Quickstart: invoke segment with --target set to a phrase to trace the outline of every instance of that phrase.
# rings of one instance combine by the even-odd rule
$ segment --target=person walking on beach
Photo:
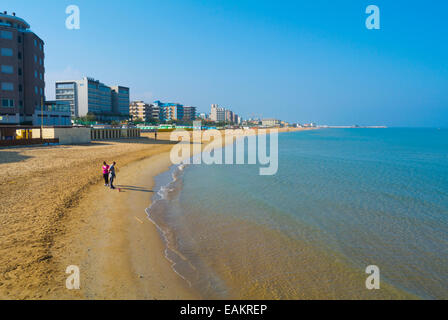
[[[109,169],[109,184],[111,189],[115,189],[114,185],[113,184],[114,181],[116,176],[115,170],[116,162],[113,162]]]
[[[109,184],[109,169],[110,167],[105,161],[103,162],[102,171],[105,184],[105,186],[108,186]]]
[[[155,139],[157,142],[157,131],[155,131]]]

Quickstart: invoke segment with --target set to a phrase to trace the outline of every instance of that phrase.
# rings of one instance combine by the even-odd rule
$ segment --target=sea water
[[[243,165],[205,165],[173,166],[170,171],[157,177],[156,184],[159,191],[154,197],[152,206],[148,210],[149,217],[158,227],[167,246],[166,256],[173,264],[173,270],[206,298],[213,299],[400,299],[405,298],[448,299],[448,129],[401,129],[327,129],[279,134],[279,170],[275,176],[259,176],[259,166]],[[379,266],[381,286],[379,290],[368,290],[365,283],[368,276],[366,268],[372,265]]]

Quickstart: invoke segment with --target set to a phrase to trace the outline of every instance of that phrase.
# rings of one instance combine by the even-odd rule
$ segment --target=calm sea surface
[[[331,299],[448,298],[448,130],[428,129],[324,129],[304,132],[284,133],[279,135],[279,170],[276,176],[259,176],[259,166],[236,165],[175,167],[156,178],[159,191],[152,206],[148,211],[150,218],[158,225],[167,245],[167,258],[173,261],[173,269],[207,298],[264,299]],[[381,289],[372,291],[366,289],[366,268],[369,264],[380,267]]]

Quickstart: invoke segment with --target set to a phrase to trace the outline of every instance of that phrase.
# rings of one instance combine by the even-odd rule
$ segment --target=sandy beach
[[[141,139],[133,140],[95,142],[88,145],[0,149],[0,197],[2,201],[0,212],[2,223],[0,230],[0,299],[202,299],[199,293],[192,290],[185,281],[174,272],[164,254],[164,246],[156,227],[146,217],[145,210],[150,204],[153,192],[154,177],[168,169],[170,165],[169,152],[174,144],[169,141],[169,133],[158,133],[159,140],[154,142],[152,134],[144,135]],[[103,186],[99,169],[103,161],[116,161],[118,169],[116,185],[122,190],[111,191]],[[66,268],[71,265],[80,267],[81,281],[81,290],[66,290],[65,283],[67,277]]]

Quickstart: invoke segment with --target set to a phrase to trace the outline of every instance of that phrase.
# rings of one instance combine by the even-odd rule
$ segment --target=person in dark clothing
[[[113,185],[114,179],[115,181],[116,175],[115,170],[116,162],[113,162],[109,169],[109,184],[111,189],[115,189],[115,186]]]

